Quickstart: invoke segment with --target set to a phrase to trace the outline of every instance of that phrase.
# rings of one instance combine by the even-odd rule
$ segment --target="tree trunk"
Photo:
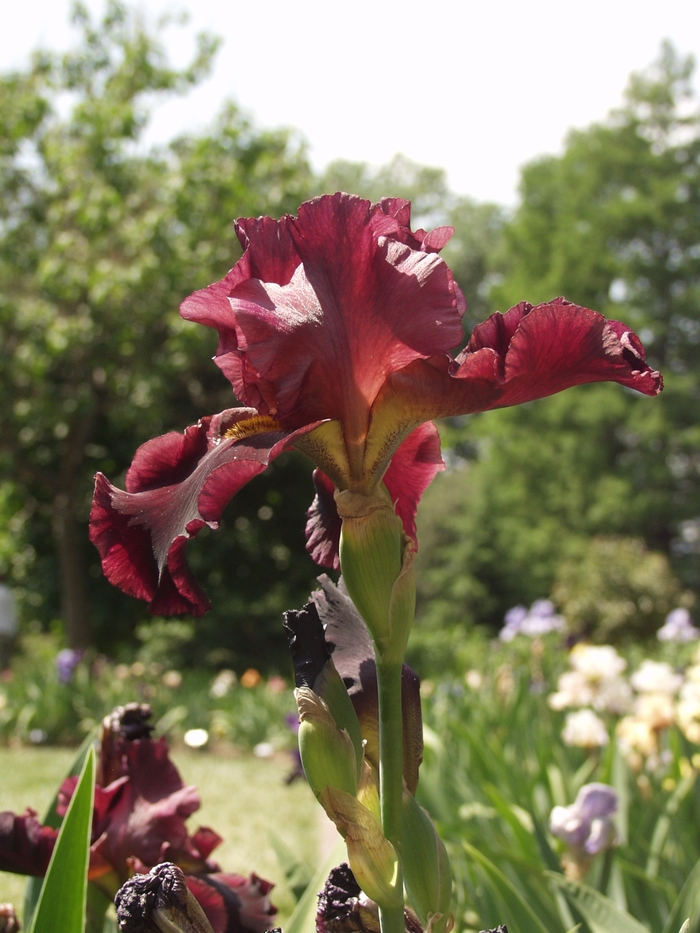
[[[84,449],[96,417],[96,408],[94,404],[88,411],[83,410],[74,420],[65,441],[56,491],[53,501],[53,535],[58,559],[61,612],[66,631],[69,647],[78,649],[90,646],[93,642],[88,589],[87,566],[85,550],[87,546],[87,530],[78,518],[84,466]]]
[[[76,508],[71,496],[63,491],[55,497],[53,505],[53,533],[59,568],[61,609],[69,646],[74,649],[89,647],[92,642],[92,635],[87,584],[87,570],[84,551],[85,545],[85,529],[76,518]]]

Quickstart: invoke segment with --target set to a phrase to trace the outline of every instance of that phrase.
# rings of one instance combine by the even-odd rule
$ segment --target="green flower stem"
[[[401,688],[402,662],[384,662],[377,653],[377,673],[379,705],[380,763],[379,774],[381,821],[384,835],[393,845],[400,857],[401,851],[403,773],[403,729]],[[402,895],[402,903],[398,907],[380,910],[380,917],[382,933],[404,933],[405,928],[403,900],[403,884],[401,862],[399,857],[397,885]]]

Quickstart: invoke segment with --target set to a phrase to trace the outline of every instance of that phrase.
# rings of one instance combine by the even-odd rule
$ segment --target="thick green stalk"
[[[377,656],[377,671],[379,706],[380,756],[379,776],[381,821],[384,835],[393,845],[400,857],[401,849],[403,771],[402,707],[401,688],[402,663],[393,661],[386,663]],[[394,908],[380,910],[380,916],[382,933],[405,933],[403,898],[401,905]],[[399,877],[395,880],[399,889],[403,894],[403,881],[401,871],[401,862],[399,857],[398,869]]]

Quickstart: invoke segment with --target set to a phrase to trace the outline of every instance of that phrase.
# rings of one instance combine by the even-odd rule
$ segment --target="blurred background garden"
[[[100,22],[76,8],[76,45],[66,55],[38,52],[23,70],[0,74],[0,567],[14,600],[19,629],[0,679],[0,810],[46,805],[72,755],[62,751],[51,766],[44,746],[76,747],[114,706],[134,700],[152,705],[156,730],[180,750],[185,777],[206,756],[252,769],[239,782],[258,784],[267,773],[274,802],[290,794],[298,820],[283,839],[310,878],[323,836],[305,787],[283,781],[294,768],[291,665],[281,627],[282,611],[305,604],[319,571],[305,552],[303,528],[313,486],[302,455],[286,454],[232,502],[215,537],[204,530],[190,546],[190,563],[215,607],[201,619],[156,619],[105,581],[87,533],[93,474],[101,470],[119,485],[139,443],[232,405],[230,385],[211,362],[216,336],[179,319],[179,301],[222,275],[241,255],[231,222],[237,216],[292,213],[305,198],[342,189],[376,200],[387,195],[412,199],[414,226],[453,225],[456,234],[442,253],[466,296],[465,336],[492,311],[561,295],[631,326],[644,341],[649,365],[663,372],[666,389],[654,403],[615,385],[593,384],[514,409],[454,419],[440,425],[447,468],[428,490],[418,511],[418,612],[407,658],[421,677],[427,742],[420,791],[450,848],[455,867],[458,930],[508,922],[512,932],[570,930],[581,918],[545,872],[560,871],[563,844],[548,827],[551,807],[571,805],[584,784],[603,780],[618,791],[617,846],[589,867],[588,880],[652,930],[676,933],[685,917],[684,886],[700,855],[700,510],[700,114],[692,60],[665,42],[653,62],[630,77],[624,98],[597,122],[570,132],[560,154],[541,156],[522,167],[517,207],[481,202],[451,190],[444,170],[397,155],[383,166],[343,160],[313,169],[301,128],[265,128],[231,100],[206,130],[180,135],[167,145],[146,145],[147,122],[162,100],[187,94],[212,68],[218,40],[203,36],[188,67],[171,67],[159,35],[128,7],[113,1]],[[246,864],[258,849],[231,845],[228,867],[273,873],[280,850],[271,842],[262,864]],[[47,777],[40,801],[7,780],[15,761]],[[282,886],[282,907],[292,910],[295,885]],[[238,812],[219,833],[236,839]],[[202,799],[223,791],[212,781]]]

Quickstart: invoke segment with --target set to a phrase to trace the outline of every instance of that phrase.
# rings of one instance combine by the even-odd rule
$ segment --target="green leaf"
[[[31,927],[31,922],[41,891],[43,879],[39,877],[29,877],[25,887],[24,912],[24,924],[27,929]],[[97,734],[99,727],[95,727],[86,737],[82,743],[65,777],[69,777],[79,774],[83,767],[85,760]],[[63,818],[59,816],[57,807],[60,788],[59,786],[43,818],[43,823],[55,829],[60,828]]]
[[[486,877],[493,889],[503,913],[503,917],[499,917],[499,923],[502,919],[515,930],[535,930],[541,933],[550,933],[515,886],[495,864],[475,848],[463,840],[463,845],[468,855],[484,869]],[[530,922],[525,926],[526,920]]]
[[[95,751],[90,747],[82,772],[61,827],[39,898],[29,933],[83,933],[85,927],[88,866],[95,777]]]
[[[556,872],[546,872],[547,876],[557,885],[561,888],[576,908],[583,916],[591,929],[592,933],[649,933],[648,929],[626,912],[620,909],[609,899],[597,891],[583,884],[569,880]]]
[[[315,933],[315,920],[317,908],[317,895],[324,885],[328,875],[333,868],[346,860],[346,850],[344,841],[339,838],[329,855],[321,865],[300,899],[285,928],[285,933]]]
[[[682,918],[687,918],[680,933],[700,933],[700,859],[690,873],[673,906],[663,929],[663,933],[674,933]]]
[[[112,899],[93,883],[88,883],[87,888],[85,933],[117,933],[116,917],[107,919],[107,913],[112,905]]]
[[[286,882],[298,903],[311,882],[310,872],[306,864],[300,860],[284,841],[274,831],[270,830],[268,836],[284,874]]]
[[[672,825],[672,819],[676,814],[680,805],[693,787],[696,779],[696,772],[692,773],[682,780],[669,798],[660,817],[657,821],[652,836],[646,870],[647,877],[654,878],[658,875],[662,853]]]

